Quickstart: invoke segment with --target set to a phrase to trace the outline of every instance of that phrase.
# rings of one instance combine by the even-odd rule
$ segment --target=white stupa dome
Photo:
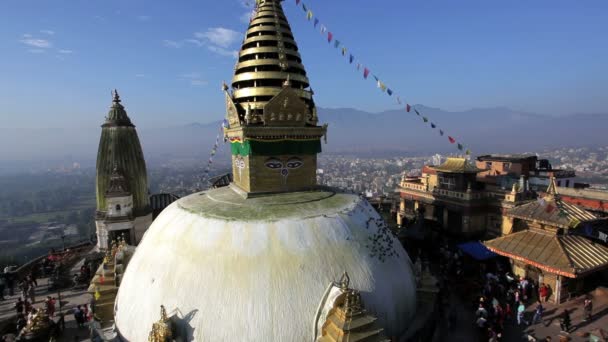
[[[406,330],[416,308],[416,290],[410,259],[400,244],[380,222],[380,217],[367,201],[355,195],[323,191],[286,193],[245,199],[227,187],[195,194],[180,199],[164,210],[148,230],[128,266],[117,295],[115,321],[121,336],[130,341],[146,341],[153,323],[159,320],[159,305],[164,305],[170,317],[174,316],[186,341],[314,341],[319,310],[329,285],[338,280],[345,270],[349,274],[351,287],[360,291],[366,310],[375,316],[387,336],[399,336]]]

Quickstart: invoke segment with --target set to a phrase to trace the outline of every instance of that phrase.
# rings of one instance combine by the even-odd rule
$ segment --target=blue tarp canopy
[[[487,247],[478,241],[472,241],[458,245],[458,248],[475,259],[481,261],[489,259],[497,256],[498,255],[486,248]]]

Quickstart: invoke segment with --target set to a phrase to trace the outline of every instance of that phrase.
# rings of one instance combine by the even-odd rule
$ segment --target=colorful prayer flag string
[[[334,38],[334,34],[323,24],[320,21],[316,16],[315,18],[312,10],[309,10],[303,2],[301,7],[306,14],[307,21],[311,21],[314,17],[314,29],[320,24],[320,30],[321,34],[325,34],[327,31],[327,42],[330,43],[334,42],[334,48],[338,48],[341,44],[340,40]],[[389,96],[393,96],[395,94],[397,104],[402,105],[402,101],[400,96],[393,89],[388,87],[378,76],[373,75],[378,87],[382,92],[386,92]],[[363,66],[363,76],[366,81],[371,71],[368,67],[364,67],[360,61],[357,61],[356,66],[357,71],[360,71]],[[461,143],[456,141],[456,139],[451,136],[447,136],[450,144],[456,144],[458,150],[463,151],[465,150],[465,146]],[[425,123],[429,122],[430,119],[426,116],[421,115],[418,109],[414,108],[415,113],[422,118]],[[353,54],[348,54],[349,58],[348,57],[349,64],[353,64],[355,62],[355,58]],[[413,107],[406,101],[405,111],[409,113]],[[343,46],[340,51],[342,56],[347,56],[347,48]],[[438,128],[437,124],[432,121],[430,125],[432,129]],[[441,129],[439,129],[439,135],[443,137],[445,132]],[[470,156],[471,154],[470,149],[466,149],[465,155]],[[300,4],[301,0],[296,0],[296,5]]]

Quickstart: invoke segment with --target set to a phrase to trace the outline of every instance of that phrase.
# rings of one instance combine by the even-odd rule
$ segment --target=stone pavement
[[[61,299],[62,305],[61,312],[65,313],[66,332],[58,341],[91,341],[87,338],[90,336],[88,328],[77,328],[72,311],[77,305],[89,304],[90,300],[90,295],[86,292],[86,288],[81,287],[74,289],[61,289]],[[0,301],[0,322],[9,319],[16,317],[16,311],[14,305],[21,294],[20,290],[15,289],[15,293],[12,297],[8,295],[8,290],[5,291],[5,300]],[[36,288],[36,300],[32,307],[39,308],[43,308],[46,297],[51,296],[58,300],[59,294],[56,290],[51,292],[48,291],[49,278],[41,278],[37,280],[38,284]],[[72,268],[71,274],[79,273],[81,261]],[[57,321],[60,313],[59,302],[57,301],[54,320]]]
[[[586,334],[596,329],[601,328],[608,331],[608,288],[599,288],[594,291],[586,294],[591,297],[593,303],[592,320],[588,322],[583,321],[583,303],[586,296],[580,296],[560,305],[550,304],[551,303],[544,304],[545,312],[542,322],[532,325],[518,327],[515,322],[507,328],[505,327],[504,341],[522,341],[517,339],[525,333],[539,339],[551,336],[553,341],[558,341],[560,336],[568,336],[571,341],[588,341]],[[571,331],[568,333],[561,333],[560,330],[559,318],[564,309],[570,310],[571,324]],[[526,319],[531,321],[536,304],[530,304],[527,309]]]
[[[608,288],[599,288],[588,294],[593,300],[593,319],[589,322],[583,322],[583,306],[584,296],[578,297],[560,305],[544,303],[545,312],[542,323],[518,326],[515,317],[505,323],[502,341],[509,342],[532,341],[541,340],[550,335],[553,341],[559,341],[561,336],[568,336],[572,342],[589,341],[585,334],[599,328],[608,329]],[[488,341],[479,332],[474,323],[475,319],[474,309],[470,302],[465,301],[452,293],[450,300],[450,307],[453,312],[452,317],[453,323],[444,336],[443,341]],[[569,333],[560,332],[559,317],[566,307],[570,312],[572,327]],[[536,304],[532,303],[527,307],[526,320],[531,321]],[[444,319],[448,321],[448,313]]]

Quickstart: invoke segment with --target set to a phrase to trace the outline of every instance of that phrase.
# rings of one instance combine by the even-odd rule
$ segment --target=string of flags
[[[376,75],[372,74],[369,68],[359,61],[355,62],[356,56],[348,52],[347,47],[339,40],[335,38],[334,33],[330,31],[310,9],[306,5],[302,0],[295,0],[296,6],[300,6],[305,13],[306,18],[309,22],[313,22],[313,28],[320,27],[319,31],[327,40],[328,44],[332,44],[335,49],[340,48],[341,55],[348,58],[348,63],[356,65],[356,70],[359,71],[363,68],[363,77],[366,81],[371,74],[376,82],[378,88],[389,96],[394,97],[398,105],[402,106],[406,113],[410,113],[412,109],[422,119],[425,124],[430,124],[431,129],[436,129],[442,138],[446,132],[442,129],[440,129],[437,123],[430,120],[427,116],[421,115],[418,109],[414,108],[398,94]],[[464,152],[467,156],[471,156],[471,151],[467,148],[453,136],[447,134],[448,142],[456,147],[460,151]]]
[[[220,130],[222,132],[217,134],[215,142],[211,150],[207,165],[204,171],[203,176],[203,183],[207,180],[209,172],[210,172],[212,164],[213,164],[214,158],[217,153],[220,146],[220,139],[223,134],[225,128],[228,127],[228,122],[225,118],[222,122]]]

